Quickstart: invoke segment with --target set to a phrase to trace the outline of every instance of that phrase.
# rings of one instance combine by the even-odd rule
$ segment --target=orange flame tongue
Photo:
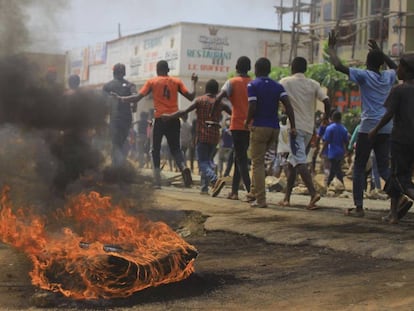
[[[13,207],[8,197],[9,188],[5,187],[1,194],[0,229],[0,237],[4,242],[24,251],[33,262],[33,269],[30,273],[33,284],[47,290],[59,292],[68,297],[83,299],[125,297],[145,288],[178,281],[187,278],[194,270],[194,262],[197,252],[195,248],[183,240],[163,222],[151,222],[143,217],[133,217],[118,206],[111,206],[110,197],[102,197],[97,193],[81,194],[73,198],[57,216],[59,221],[75,220],[76,227],[66,227],[58,234],[49,234],[45,229],[45,220],[21,209],[13,215]]]

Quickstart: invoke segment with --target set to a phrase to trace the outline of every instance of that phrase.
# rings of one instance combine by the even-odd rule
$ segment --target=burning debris
[[[144,218],[129,215],[119,206],[112,206],[110,197],[103,197],[95,192],[73,196],[65,207],[55,213],[56,223],[65,224],[60,230],[50,233],[53,224],[43,217],[32,214],[28,209],[19,209],[15,212],[9,197],[9,188],[5,187],[1,195],[0,226],[0,238],[6,243],[25,252],[34,265],[30,275],[34,285],[46,290],[62,293],[64,296],[76,299],[91,299],[125,297],[148,287],[179,281],[188,277],[194,270],[194,260],[197,255],[196,249],[184,241],[164,223],[150,221]]]
[[[33,285],[75,299],[91,299],[125,297],[148,287],[174,282],[187,278],[194,271],[194,260],[197,255],[196,249],[184,241],[164,223],[148,221],[144,216],[131,216],[120,206],[113,206],[110,198],[94,192],[77,194],[69,197],[67,187],[91,172],[99,175],[104,158],[102,154],[105,144],[108,108],[101,94],[82,88],[66,95],[62,86],[38,73],[42,71],[21,54],[31,43],[31,33],[25,24],[28,5],[42,6],[42,10],[66,2],[59,0],[41,2],[30,0],[15,1],[9,0],[0,0],[0,38],[4,44],[0,48],[0,184],[4,186],[0,196],[0,240],[25,253],[34,265],[30,275]],[[134,180],[135,175],[129,172],[109,171],[101,173],[109,179],[117,179],[122,174],[129,181]],[[69,200],[63,208],[55,209],[53,203],[56,198]],[[19,208],[12,206],[10,189],[13,189],[13,201]],[[50,199],[50,190],[59,195]],[[25,202],[34,202],[33,206],[27,207]]]

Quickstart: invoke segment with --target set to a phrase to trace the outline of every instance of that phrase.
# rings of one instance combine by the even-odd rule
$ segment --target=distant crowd
[[[369,40],[365,70],[343,65],[336,52],[337,33],[333,30],[329,35],[327,53],[335,69],[345,74],[360,87],[362,105],[359,125],[354,129],[347,129],[342,123],[341,111],[332,108],[331,100],[319,83],[306,77],[307,61],[302,57],[295,57],[291,64],[291,75],[278,81],[270,79],[271,64],[268,58],[258,58],[254,64],[254,77],[250,76],[251,60],[245,56],[239,57],[236,64],[236,76],[228,80],[220,87],[215,79],[207,81],[204,94],[196,97],[195,91],[198,78],[194,73],[191,78],[192,88],[187,88],[181,79],[170,76],[168,62],[162,60],[157,63],[156,71],[157,76],[148,80],[140,90],[124,78],[126,74],[124,64],[116,64],[113,69],[113,80],[104,85],[103,90],[108,97],[116,100],[110,115],[110,124],[112,143],[112,165],[117,168],[125,164],[128,156],[142,168],[152,168],[154,189],[162,189],[161,171],[167,168],[181,172],[185,187],[193,187],[192,174],[200,174],[200,194],[217,196],[231,179],[231,190],[226,199],[239,200],[239,187],[243,187],[245,191],[244,199],[254,208],[267,208],[265,177],[286,175],[286,185],[283,199],[277,204],[286,207],[292,205],[291,196],[298,174],[306,187],[310,197],[307,210],[315,210],[322,194],[314,185],[313,176],[316,170],[316,160],[320,159],[322,169],[325,174],[324,186],[329,187],[335,178],[344,185],[343,165],[350,154],[354,155],[351,165],[352,193],[355,207],[346,210],[346,216],[364,217],[364,192],[367,187],[367,164],[371,167],[371,188],[381,189],[381,177],[384,181],[384,191],[390,199],[390,211],[382,220],[395,225],[413,205],[414,187],[412,180],[414,152],[414,107],[410,102],[414,95],[414,54],[402,55],[398,65],[380,50],[375,41]],[[133,125],[132,116],[140,100],[150,94],[153,99],[153,109],[141,112],[139,120]],[[178,110],[178,95],[183,96],[192,102],[186,110]],[[324,112],[316,111],[318,100],[324,103]],[[196,117],[190,121],[188,115],[193,112]],[[385,63],[389,69],[383,69]]]

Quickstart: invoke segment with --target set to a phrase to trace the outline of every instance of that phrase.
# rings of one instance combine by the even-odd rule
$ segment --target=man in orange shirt
[[[231,133],[233,138],[234,154],[234,164],[235,162],[232,184],[232,190],[227,199],[237,200],[240,181],[242,179],[247,192],[250,193],[251,182],[249,172],[247,151],[249,147],[249,143],[250,135],[249,130],[244,127],[244,122],[247,118],[248,106],[248,101],[247,86],[251,79],[248,74],[248,73],[251,68],[251,62],[249,58],[245,56],[242,56],[238,58],[236,65],[237,76],[227,80],[223,86],[221,91],[217,97],[216,104],[220,102],[223,98],[227,97],[230,101],[232,105],[232,112],[230,126]]]
[[[146,81],[143,87],[139,90],[138,94],[120,98],[124,101],[129,102],[137,102],[152,92],[155,114],[155,120],[153,126],[153,141],[152,152],[154,175],[154,187],[158,189],[161,187],[160,168],[160,156],[161,142],[164,135],[166,137],[170,151],[174,158],[176,163],[182,174],[185,186],[190,187],[192,183],[191,171],[185,164],[183,154],[180,148],[180,122],[178,118],[163,120],[160,115],[174,113],[178,111],[178,92],[186,98],[191,101],[195,98],[195,89],[198,78],[194,73],[191,78],[193,85],[193,89],[191,93],[179,78],[168,76],[169,68],[167,61],[162,60],[157,63],[156,69],[157,71],[157,76]]]

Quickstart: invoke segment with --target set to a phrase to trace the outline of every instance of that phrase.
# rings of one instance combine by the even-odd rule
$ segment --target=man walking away
[[[195,98],[195,89],[198,78],[194,73],[191,78],[193,85],[192,93],[187,89],[181,79],[169,76],[169,67],[167,61],[161,60],[156,65],[157,76],[146,81],[144,85],[139,91],[137,95],[126,97],[121,97],[124,102],[138,102],[144,97],[152,92],[155,112],[155,120],[153,126],[153,139],[152,152],[154,176],[154,187],[158,189],[161,188],[160,163],[160,154],[162,138],[165,136],[171,153],[178,167],[182,174],[185,186],[190,187],[192,183],[191,170],[186,167],[183,154],[180,148],[180,121],[178,118],[163,120],[160,115],[174,113],[178,111],[178,92],[186,98],[191,101]]]
[[[232,182],[232,190],[228,197],[230,199],[238,199],[238,193],[240,182],[242,179],[247,193],[250,193],[251,182],[249,174],[247,149],[249,148],[249,138],[250,134],[248,128],[244,128],[244,121],[246,120],[248,111],[248,101],[247,86],[251,79],[248,74],[251,68],[251,62],[249,58],[245,56],[242,56],[238,58],[236,66],[237,76],[227,80],[223,86],[221,91],[217,97],[216,104],[221,102],[223,98],[227,97],[230,101],[232,105],[232,114],[230,124],[230,129],[233,137],[234,157],[234,172]],[[248,197],[248,200],[254,199]]]
[[[255,71],[256,79],[252,81],[248,84],[248,92],[249,108],[247,118],[245,121],[245,129],[252,123],[250,130],[251,131],[250,142],[252,166],[252,174],[253,184],[251,188],[251,194],[256,199],[251,205],[251,207],[263,208],[267,207],[265,187],[265,155],[267,150],[276,144],[277,147],[279,128],[278,110],[279,106],[279,100],[285,106],[285,110],[291,125],[290,135],[296,136],[295,119],[293,110],[286,92],[282,85],[268,77],[271,70],[271,62],[266,58],[259,58],[255,64]]]
[[[331,31],[329,35],[328,46],[328,52],[330,59],[336,70],[348,75],[350,80],[358,84],[360,88],[362,105],[361,120],[355,150],[355,157],[353,175],[353,196],[355,208],[347,209],[345,214],[360,217],[364,217],[363,202],[363,194],[366,182],[365,169],[370,156],[371,150],[374,150],[378,169],[381,176],[384,180],[388,179],[390,175],[389,165],[390,139],[390,135],[392,128],[392,121],[383,126],[373,140],[368,139],[368,134],[376,125],[387,111],[383,104],[396,80],[396,71],[397,65],[387,56],[380,50],[375,41],[369,40],[369,46],[370,50],[367,55],[366,62],[367,69],[350,68],[342,64],[336,52],[337,32]],[[384,62],[392,69],[380,71]]]
[[[296,152],[292,152],[288,157],[288,164],[287,168],[288,176],[286,193],[283,201],[278,204],[284,206],[289,206],[291,193],[295,183],[297,174],[300,175],[311,196],[311,198],[307,208],[311,210],[316,208],[315,203],[320,199],[320,195],[316,190],[313,183],[312,176],[307,164],[307,147],[310,142],[314,132],[315,122],[315,114],[317,99],[324,103],[325,117],[329,116],[330,108],[330,104],[329,99],[317,81],[305,77],[304,73],[307,71],[307,61],[302,57],[297,57],[292,61],[291,68],[292,76],[281,79],[280,83],[283,85],[288,95],[294,111],[296,124],[297,134],[295,144],[296,148]]]

